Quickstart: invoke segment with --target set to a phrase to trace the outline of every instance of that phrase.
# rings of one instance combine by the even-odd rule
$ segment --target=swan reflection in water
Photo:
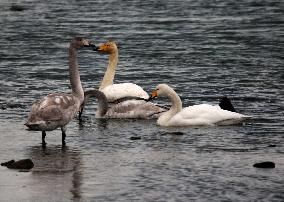
[[[34,163],[34,168],[32,169],[31,182],[34,190],[41,194],[38,196],[42,199],[46,197],[49,199],[63,199],[61,198],[81,199],[81,194],[82,174],[80,168],[82,164],[82,159],[80,151],[75,148],[71,148],[67,146],[57,147],[59,146],[49,147],[36,146],[30,148],[30,157]]]

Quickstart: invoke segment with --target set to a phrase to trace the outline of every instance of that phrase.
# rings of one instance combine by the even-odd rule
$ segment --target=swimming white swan
[[[157,120],[157,124],[163,126],[179,126],[202,125],[208,125],[223,124],[225,125],[238,123],[249,117],[238,113],[225,110],[221,109],[219,106],[214,106],[207,104],[203,104],[190,106],[182,109],[182,103],[180,98],[174,90],[166,84],[159,84],[155,90],[151,94],[151,98],[161,96],[165,96],[170,98],[172,105],[169,111],[162,114]]]
[[[84,92],[81,84],[80,77],[77,65],[77,50],[83,47],[90,47],[92,46],[89,40],[84,39],[77,37],[71,41],[69,49],[69,69],[70,81],[72,92],[70,93],[56,93],[50,94],[37,101],[31,106],[31,110],[28,117],[28,121],[24,124],[31,130],[42,131],[42,144],[45,145],[46,144],[45,140],[46,132],[44,131],[51,131],[56,129],[60,127],[62,132],[62,144],[65,145],[66,129],[66,125],[72,120],[75,115],[80,109],[80,107],[84,100]]]
[[[88,101],[91,97],[96,97],[98,101],[98,104],[96,112],[96,118],[128,118],[147,119],[158,118],[162,113],[166,111],[167,110],[163,108],[155,105],[153,103],[147,102],[144,100],[134,100],[136,99],[119,102],[115,104],[109,104],[107,98],[104,93],[98,90],[90,90],[85,92],[85,97],[84,102],[82,105],[82,109],[81,114],[82,112],[84,107]]]
[[[138,97],[146,99],[150,98],[149,97],[148,93],[145,91],[139,86],[135,84],[131,83],[129,83],[113,84],[113,82],[118,61],[118,49],[116,43],[112,41],[110,41],[99,46],[95,49],[96,51],[109,54],[109,63],[99,89],[100,90],[105,94],[109,102],[112,102],[118,99],[131,96],[132,97]]]

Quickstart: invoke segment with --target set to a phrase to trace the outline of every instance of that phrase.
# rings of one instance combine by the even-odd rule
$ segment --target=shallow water
[[[128,1],[43,1],[39,0],[13,1],[15,5],[24,6],[24,11],[10,11],[11,1],[0,0],[0,7],[0,59],[1,84],[0,99],[0,161],[4,162],[13,159],[30,158],[36,163],[31,172],[20,172],[0,167],[0,191],[1,201],[181,201],[284,201],[284,148],[283,144],[284,124],[284,95],[283,88],[284,78],[283,3],[279,0],[206,1],[202,0]],[[29,108],[33,101],[48,93],[69,91],[69,84],[67,66],[67,50],[69,41],[75,36],[83,36],[98,44],[110,39],[118,41],[120,49],[120,59],[115,79],[115,83],[124,82],[137,83],[149,92],[159,83],[168,83],[179,93],[185,106],[202,103],[218,104],[219,98],[225,95],[231,98],[238,112],[254,117],[243,125],[211,127],[169,128],[157,127],[154,120],[97,120],[91,104],[87,107],[82,124],[76,118],[68,126],[66,147],[62,149],[60,130],[47,133],[47,148],[43,149],[40,144],[41,138],[40,132],[26,131],[24,125]],[[98,88],[107,63],[107,56],[87,50],[81,50],[79,54],[79,64],[82,83],[85,89]],[[276,163],[276,169],[256,169],[251,165],[262,161],[272,161]],[[155,101],[161,104],[168,104],[168,100],[162,99]],[[139,136],[142,140],[130,140],[134,136]]]

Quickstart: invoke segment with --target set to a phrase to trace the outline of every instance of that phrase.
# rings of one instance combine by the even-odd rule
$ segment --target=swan
[[[153,103],[147,102],[144,100],[136,100],[136,99],[119,102],[115,104],[109,104],[107,98],[104,93],[99,90],[90,90],[85,92],[85,97],[84,101],[82,105],[82,112],[86,104],[91,97],[96,97],[98,101],[98,104],[96,112],[96,118],[127,118],[148,119],[157,118],[163,113],[167,110],[163,108],[155,105]]]
[[[77,50],[83,47],[93,47],[89,40],[77,37],[70,42],[69,51],[69,69],[70,81],[72,92],[70,93],[56,93],[50,94],[33,103],[29,114],[27,122],[25,124],[29,130],[42,131],[42,144],[46,145],[45,139],[46,135],[46,131],[51,131],[61,127],[62,135],[62,145],[65,145],[66,129],[66,125],[72,120],[75,115],[80,109],[80,107],[84,100],[84,92],[81,84],[80,77],[77,65]]]
[[[182,109],[182,103],[180,98],[177,94],[171,87],[166,84],[159,84],[154,91],[150,94],[150,99],[161,96],[165,96],[170,98],[172,105],[170,109],[159,117],[156,123],[161,126],[180,126],[203,125],[211,125],[220,124],[225,125],[239,123],[249,117],[235,112],[221,109],[220,106],[214,106],[207,104],[203,104],[190,106]]]
[[[94,49],[100,52],[109,54],[109,62],[107,70],[102,81],[99,90],[104,94],[99,96],[97,90],[85,92],[85,98],[80,112],[79,113],[79,118],[81,119],[84,107],[90,98],[90,97],[94,96],[98,98],[99,102],[104,99],[100,98],[105,96],[108,103],[107,102],[107,111],[105,115],[100,115],[100,117],[105,118],[132,118],[145,119],[158,118],[166,109],[149,102],[148,101],[149,97],[148,93],[139,86],[133,83],[129,83],[113,84],[113,81],[118,60],[118,49],[116,43],[112,41],[110,41],[99,46]],[[97,110],[96,118],[99,118],[98,112]],[[105,106],[106,104],[102,104],[101,106]]]
[[[149,97],[148,93],[145,91],[139,86],[133,83],[127,83],[113,84],[113,82],[117,65],[118,61],[118,49],[116,43],[113,41],[109,41],[95,48],[96,51],[109,54],[109,63],[100,86],[99,89],[101,91],[105,94],[109,102],[112,102],[118,99],[131,96],[132,97],[137,97],[145,99],[148,99]]]

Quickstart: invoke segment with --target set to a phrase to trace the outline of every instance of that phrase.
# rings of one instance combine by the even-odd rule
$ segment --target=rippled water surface
[[[284,195],[284,112],[284,57],[284,20],[283,1],[275,0],[206,1],[202,0],[124,1],[56,0],[0,0],[0,87],[0,161],[4,162],[13,159],[31,158],[36,166],[29,172],[20,172],[0,167],[0,193],[1,201],[216,201],[284,201]],[[75,36],[82,36],[90,39],[96,44],[112,39],[119,43],[119,62],[115,82],[132,82],[138,84],[149,92],[159,83],[169,83],[182,98],[184,106],[202,103],[218,104],[219,98],[225,95],[231,98],[238,112],[252,116],[252,120],[243,125],[210,127],[169,128],[157,127],[154,120],[98,120],[94,118],[94,103],[87,108],[82,124],[76,118],[68,125],[67,136],[67,147],[61,148],[61,130],[48,132],[46,140],[48,144],[44,150],[41,146],[41,132],[26,131],[24,126],[31,103],[50,92],[64,92],[69,90],[67,50],[69,42]],[[79,62],[82,84],[85,89],[98,88],[107,64],[107,56],[85,49],[79,51]],[[251,165],[262,161],[273,161],[276,165],[276,169],[256,169]],[[14,11],[11,5],[24,7],[22,11]],[[169,104],[167,98],[155,101],[161,104]],[[134,135],[142,138],[139,140],[131,140]]]

